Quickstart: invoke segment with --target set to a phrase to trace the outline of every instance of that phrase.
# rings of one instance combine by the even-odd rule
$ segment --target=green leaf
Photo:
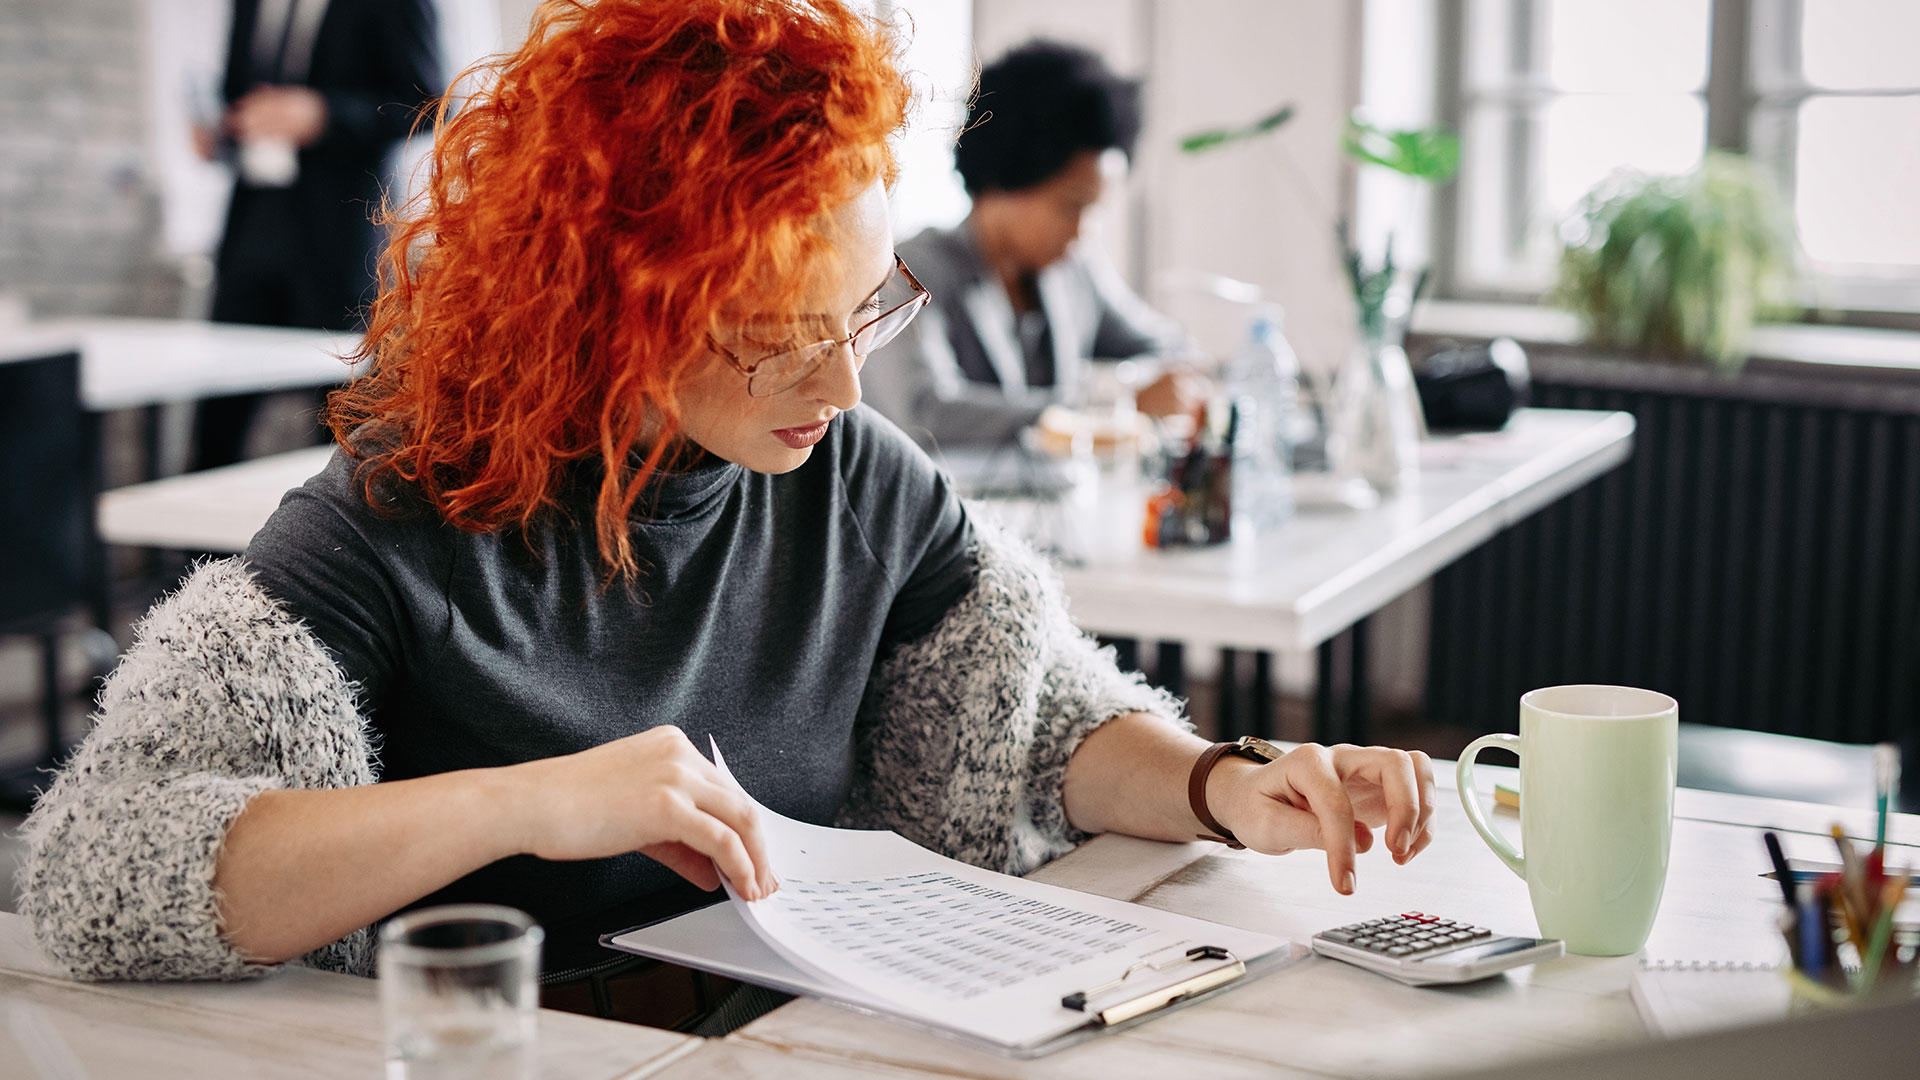
[[[1293,105],[1289,103],[1248,124],[1237,127],[1209,129],[1189,134],[1181,139],[1179,145],[1182,152],[1197,153],[1262,135],[1284,126],[1292,117],[1295,111]]]
[[[1444,182],[1454,176],[1459,164],[1459,139],[1453,133],[1440,129],[1386,130],[1355,118],[1350,118],[1343,140],[1343,148],[1349,156],[1363,163],[1381,166],[1413,178],[1434,183]]]
[[[1741,365],[1752,323],[1781,310],[1793,297],[1798,250],[1789,215],[1768,177],[1753,161],[1715,151],[1694,172],[1674,178],[1619,174],[1600,184],[1583,199],[1567,230],[1556,284],[1547,299],[1579,315],[1596,342],[1677,360],[1702,358],[1729,370]]]

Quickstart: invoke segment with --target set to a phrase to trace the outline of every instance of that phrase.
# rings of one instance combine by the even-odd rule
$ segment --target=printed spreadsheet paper
[[[756,804],[780,888],[773,896],[749,904],[729,887],[730,902],[612,938],[610,945],[895,1015],[1011,1049],[1031,1049],[1087,1024],[1088,1014],[1061,1006],[1062,996],[1107,984],[1135,965],[1177,961],[1164,971],[1142,970],[1093,1004],[1130,997],[1197,974],[1209,962],[1178,963],[1189,948],[1220,945],[1245,962],[1288,951],[1284,939],[974,868],[929,851],[892,832],[831,829],[788,819]],[[716,745],[715,763],[731,778]]]

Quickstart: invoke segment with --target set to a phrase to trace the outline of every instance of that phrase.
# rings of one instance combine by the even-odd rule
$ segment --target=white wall
[[[1159,0],[1050,0],[1042,4],[1021,0],[974,0],[973,30],[976,55],[984,65],[1011,48],[1038,36],[1077,44],[1097,52],[1116,73],[1141,79],[1148,75],[1150,18]],[[1143,239],[1149,216],[1143,200],[1146,190],[1138,160],[1126,186],[1109,197],[1085,224],[1082,243],[1103,250],[1139,288],[1146,279],[1147,256]],[[1142,134],[1143,150],[1150,135]]]
[[[1165,280],[1173,270],[1199,270],[1251,281],[1288,309],[1287,331],[1304,363],[1329,363],[1352,342],[1350,306],[1332,238],[1332,218],[1344,204],[1348,178],[1338,139],[1355,94],[1358,6],[1312,0],[1073,0],[975,0],[975,34],[983,59],[1036,35],[1072,41],[1098,51],[1117,72],[1146,79],[1146,120],[1127,193],[1095,225],[1100,239],[1140,287],[1170,311],[1192,307]],[[1251,120],[1283,102],[1295,103],[1296,118],[1266,145],[1242,145],[1195,157],[1178,153],[1177,139],[1195,130]],[[1282,165],[1281,149],[1296,169]]]

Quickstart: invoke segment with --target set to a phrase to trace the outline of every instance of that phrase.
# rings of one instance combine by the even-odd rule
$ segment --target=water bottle
[[[1266,305],[1253,316],[1246,339],[1223,370],[1222,389],[1233,417],[1230,427],[1232,531],[1237,534],[1268,532],[1290,518],[1293,510],[1290,443],[1298,394],[1299,369],[1297,359],[1280,330],[1280,310]]]

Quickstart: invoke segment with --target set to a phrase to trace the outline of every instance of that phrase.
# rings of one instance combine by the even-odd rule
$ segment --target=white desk
[[[359,371],[339,358],[359,346],[358,334],[177,320],[99,317],[36,322],[0,335],[0,362],[74,351],[81,357],[81,396],[84,407],[96,413],[227,395],[317,387],[346,381]]]
[[[1115,518],[1101,533],[1122,541],[1095,547],[1086,566],[1063,571],[1077,623],[1114,636],[1205,639],[1250,648],[1284,651],[1313,649],[1506,528],[1624,462],[1631,452],[1635,420],[1627,413],[1526,408],[1501,432],[1436,438],[1423,445],[1419,482],[1369,510],[1304,510],[1271,534],[1214,547],[1149,550],[1139,546],[1141,511],[1137,498],[1102,510]]]
[[[378,1077],[382,1070],[382,1027],[373,980],[291,967],[251,982],[158,984],[74,982],[46,958],[33,940],[25,917],[0,913],[0,1077],[36,1076],[18,1040],[17,1025],[49,1028],[89,1077],[155,1080],[209,1080],[213,1078]],[[700,1047],[701,1039],[659,1030],[542,1009],[540,1016],[541,1076],[553,1080],[625,1080],[645,1076]]]
[[[1465,987],[1413,989],[1339,962],[1313,957],[1198,1005],[1037,1061],[1012,1062],[814,1001],[796,1001],[737,1031],[728,1042],[774,1052],[735,1061],[735,1077],[779,1077],[780,1062],[794,1058],[837,1058],[866,1069],[921,1071],[949,1076],[1107,1080],[1164,1076],[1337,1078],[1422,1076],[1650,1040],[1626,990],[1637,959],[1570,956]],[[1407,910],[1437,911],[1519,934],[1536,930],[1524,884],[1498,861],[1465,822],[1447,764],[1433,845],[1408,867],[1395,867],[1379,850],[1359,858],[1357,894],[1341,898],[1328,884],[1323,855],[1309,851],[1275,859],[1203,844],[1167,845],[1121,837],[1100,837],[1033,875],[1053,882],[1302,940],[1327,927]],[[1833,843],[1820,832],[1836,819],[1870,838],[1871,815],[1779,801],[1683,790],[1665,898],[1645,955],[1670,959],[1774,959],[1785,951],[1771,921],[1780,907],[1777,885],[1758,876],[1769,865],[1759,837],[1762,826],[1780,825],[1791,857],[1832,860]],[[1920,845],[1920,817],[1901,816],[1891,830],[1895,841]],[[1502,812],[1491,815],[1497,826],[1517,838],[1518,817]],[[1483,766],[1481,781],[1491,786],[1496,770]],[[1920,848],[1907,846],[1903,859],[1920,857]]]
[[[723,1040],[708,1040],[543,1011],[542,1044],[547,1076],[696,1078],[991,1077],[1104,1080],[1173,1076],[1319,1078],[1420,1076],[1650,1040],[1625,991],[1636,959],[1568,957],[1463,988],[1414,989],[1337,962],[1311,957],[1209,1001],[1033,1062],[1016,1062],[811,1000],[790,1003]],[[64,979],[31,942],[23,918],[0,914],[0,1075],[9,1075],[8,1011],[23,1001],[32,1020],[51,1023],[94,1077],[374,1076],[379,1058],[378,1010],[372,981],[293,968],[244,984],[80,984]],[[1409,909],[1444,912],[1516,933],[1535,929],[1524,887],[1470,831],[1453,791],[1442,785],[1434,844],[1408,867],[1396,867],[1379,851],[1360,857],[1355,897],[1333,893],[1319,852],[1272,858],[1201,844],[1167,844],[1102,836],[1034,874],[1042,880],[1302,939],[1329,926]],[[1837,819],[1858,837],[1872,828],[1871,814],[1804,804],[1682,790],[1665,899],[1646,952],[1663,958],[1772,959],[1782,948],[1769,922],[1779,903],[1758,835],[1761,826],[1778,825],[1790,856],[1829,859],[1833,848],[1823,829]],[[1920,857],[1920,816],[1902,815],[1889,830],[1907,861]],[[1495,812],[1496,826],[1516,834],[1517,818]]]
[[[105,543],[212,552],[240,552],[278,506],[283,495],[323,469],[333,448],[319,445],[207,470],[188,473],[105,492],[99,499],[95,528]]]
[[[1425,450],[1427,461],[1418,486],[1364,512],[1303,512],[1279,531],[1247,544],[1150,552],[1137,546],[1138,529],[1107,528],[1110,542],[1095,550],[1088,566],[1063,572],[1077,622],[1106,633],[1156,638],[1191,636],[1274,650],[1311,649],[1498,532],[1624,461],[1631,450],[1633,419],[1625,413],[1525,409],[1504,433],[1435,439]],[[100,532],[107,542],[216,551],[241,551],[287,490],[319,471],[330,451],[323,446],[107,492],[100,502]]]
[[[1078,625],[1110,635],[1164,640],[1201,639],[1272,651],[1315,649],[1349,626],[1362,628],[1372,612],[1507,527],[1623,462],[1631,452],[1634,420],[1626,413],[1531,409],[1519,412],[1504,432],[1438,438],[1424,445],[1419,483],[1366,511],[1305,511],[1271,534],[1218,547],[1153,551],[1139,545],[1142,502],[1137,490],[1112,492],[1092,507],[1076,509],[1092,538],[1085,566],[1065,568],[1062,575]],[[100,499],[99,532],[110,543],[216,551],[241,551],[287,490],[318,471],[328,451],[318,448],[108,492]],[[1346,731],[1336,730],[1332,705],[1332,652],[1322,647],[1318,738],[1366,741],[1365,641],[1356,640],[1351,659],[1353,692]]]

